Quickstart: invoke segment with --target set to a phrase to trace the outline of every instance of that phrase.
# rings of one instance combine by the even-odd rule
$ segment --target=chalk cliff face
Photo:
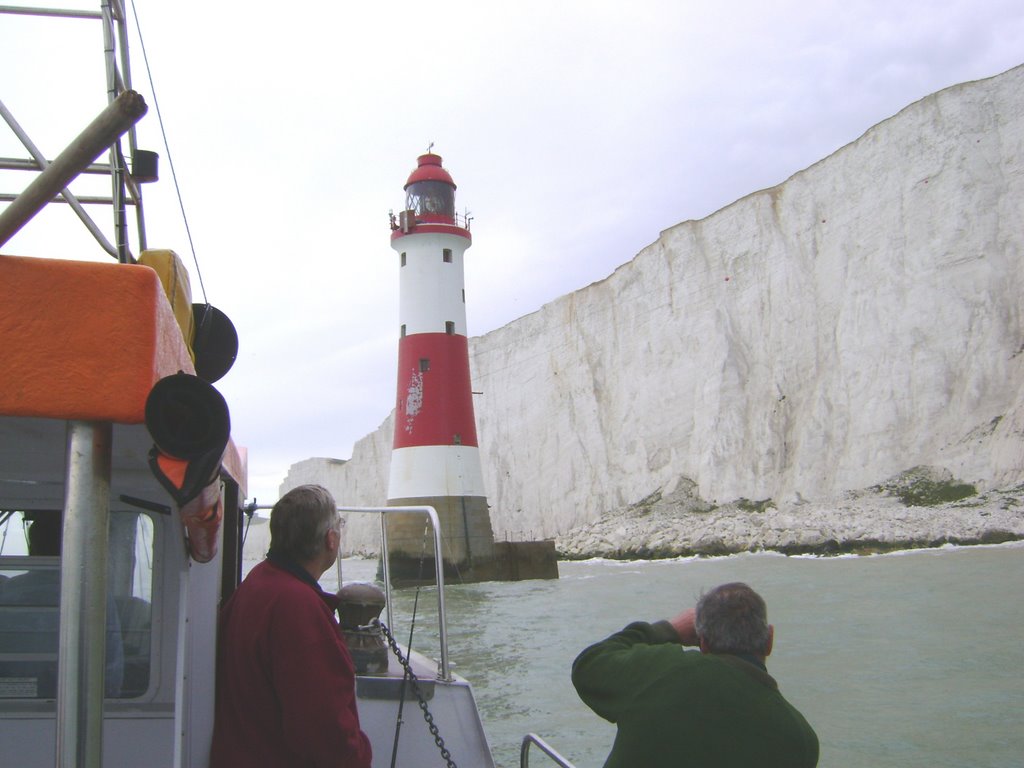
[[[991,79],[954,86],[917,102],[823,160],[775,187],[750,194],[703,220],[678,223],[610,276],[471,342],[471,366],[484,478],[497,538],[535,538],[560,536],[657,493],[671,494],[682,482],[708,504],[769,499],[780,509],[875,485],[916,466],[936,467],[980,489],[1008,488],[1024,482],[1024,357],[1021,297],[1024,290],[1024,65]],[[386,498],[391,419],[356,445],[350,462],[333,467],[331,487],[343,503],[377,505]],[[363,526],[350,524],[350,543],[361,547]]]

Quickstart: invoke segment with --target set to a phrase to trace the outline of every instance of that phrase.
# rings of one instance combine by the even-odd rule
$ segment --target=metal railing
[[[388,627],[393,628],[390,572],[385,521],[385,515],[399,513],[419,513],[428,516],[433,535],[435,558],[435,577],[438,595],[437,600],[439,644],[439,679],[449,683],[452,679],[449,660],[447,627],[444,588],[444,578],[439,519],[436,510],[430,506],[360,507],[337,506],[338,512],[353,513],[371,513],[380,515],[381,529],[381,555]],[[273,505],[252,505],[246,509],[254,510],[271,510]],[[340,568],[339,570],[339,589],[341,585]]]
[[[390,572],[386,530],[385,525],[385,515],[397,513],[418,513],[427,515],[431,526],[434,543],[435,578],[438,596],[437,602],[440,655],[440,665],[439,678],[447,682],[452,680],[448,656],[448,648],[446,614],[444,594],[444,580],[439,517],[432,506],[396,506],[394,507],[338,507],[338,512],[355,513],[380,513],[381,533],[381,559],[385,589],[386,608],[389,627],[393,627]]]
[[[576,767],[540,737],[533,733],[528,733],[523,739],[521,744],[520,761],[520,768],[528,768],[529,764],[529,752],[532,744],[534,744],[558,766],[562,768],[574,768]]]

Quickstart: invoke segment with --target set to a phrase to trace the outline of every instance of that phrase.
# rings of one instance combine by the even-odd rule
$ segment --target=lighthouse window
[[[430,365],[429,358],[420,358],[419,362],[419,366],[420,372],[425,372],[429,371]]]
[[[400,335],[403,339],[406,335],[406,325],[402,323],[400,330]]]
[[[455,323],[452,321],[446,321],[445,326],[446,334],[451,335],[455,334]]]
[[[443,249],[443,261],[446,263],[452,263],[452,249]]]
[[[402,267],[406,266],[406,252],[401,252],[400,257],[400,266]]]

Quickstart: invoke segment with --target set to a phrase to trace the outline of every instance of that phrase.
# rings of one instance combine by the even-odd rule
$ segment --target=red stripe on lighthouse
[[[477,447],[469,368],[468,341],[465,336],[436,333],[410,335],[399,341],[398,382],[393,449],[421,446],[464,445]]]

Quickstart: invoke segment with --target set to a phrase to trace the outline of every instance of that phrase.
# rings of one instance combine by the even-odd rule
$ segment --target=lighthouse
[[[456,185],[437,154],[421,154],[405,185],[405,205],[398,217],[391,215],[391,244],[399,259],[399,333],[397,389],[393,445],[388,488],[388,506],[430,505],[436,509],[441,525],[442,555],[446,573],[461,581],[477,581],[494,577],[495,546],[482,474],[471,389],[466,318],[464,255],[472,243],[468,218],[455,213]],[[432,574],[435,554],[429,537],[425,540],[425,521],[422,515],[396,514],[387,516],[390,567],[395,578],[411,580],[419,573]]]

